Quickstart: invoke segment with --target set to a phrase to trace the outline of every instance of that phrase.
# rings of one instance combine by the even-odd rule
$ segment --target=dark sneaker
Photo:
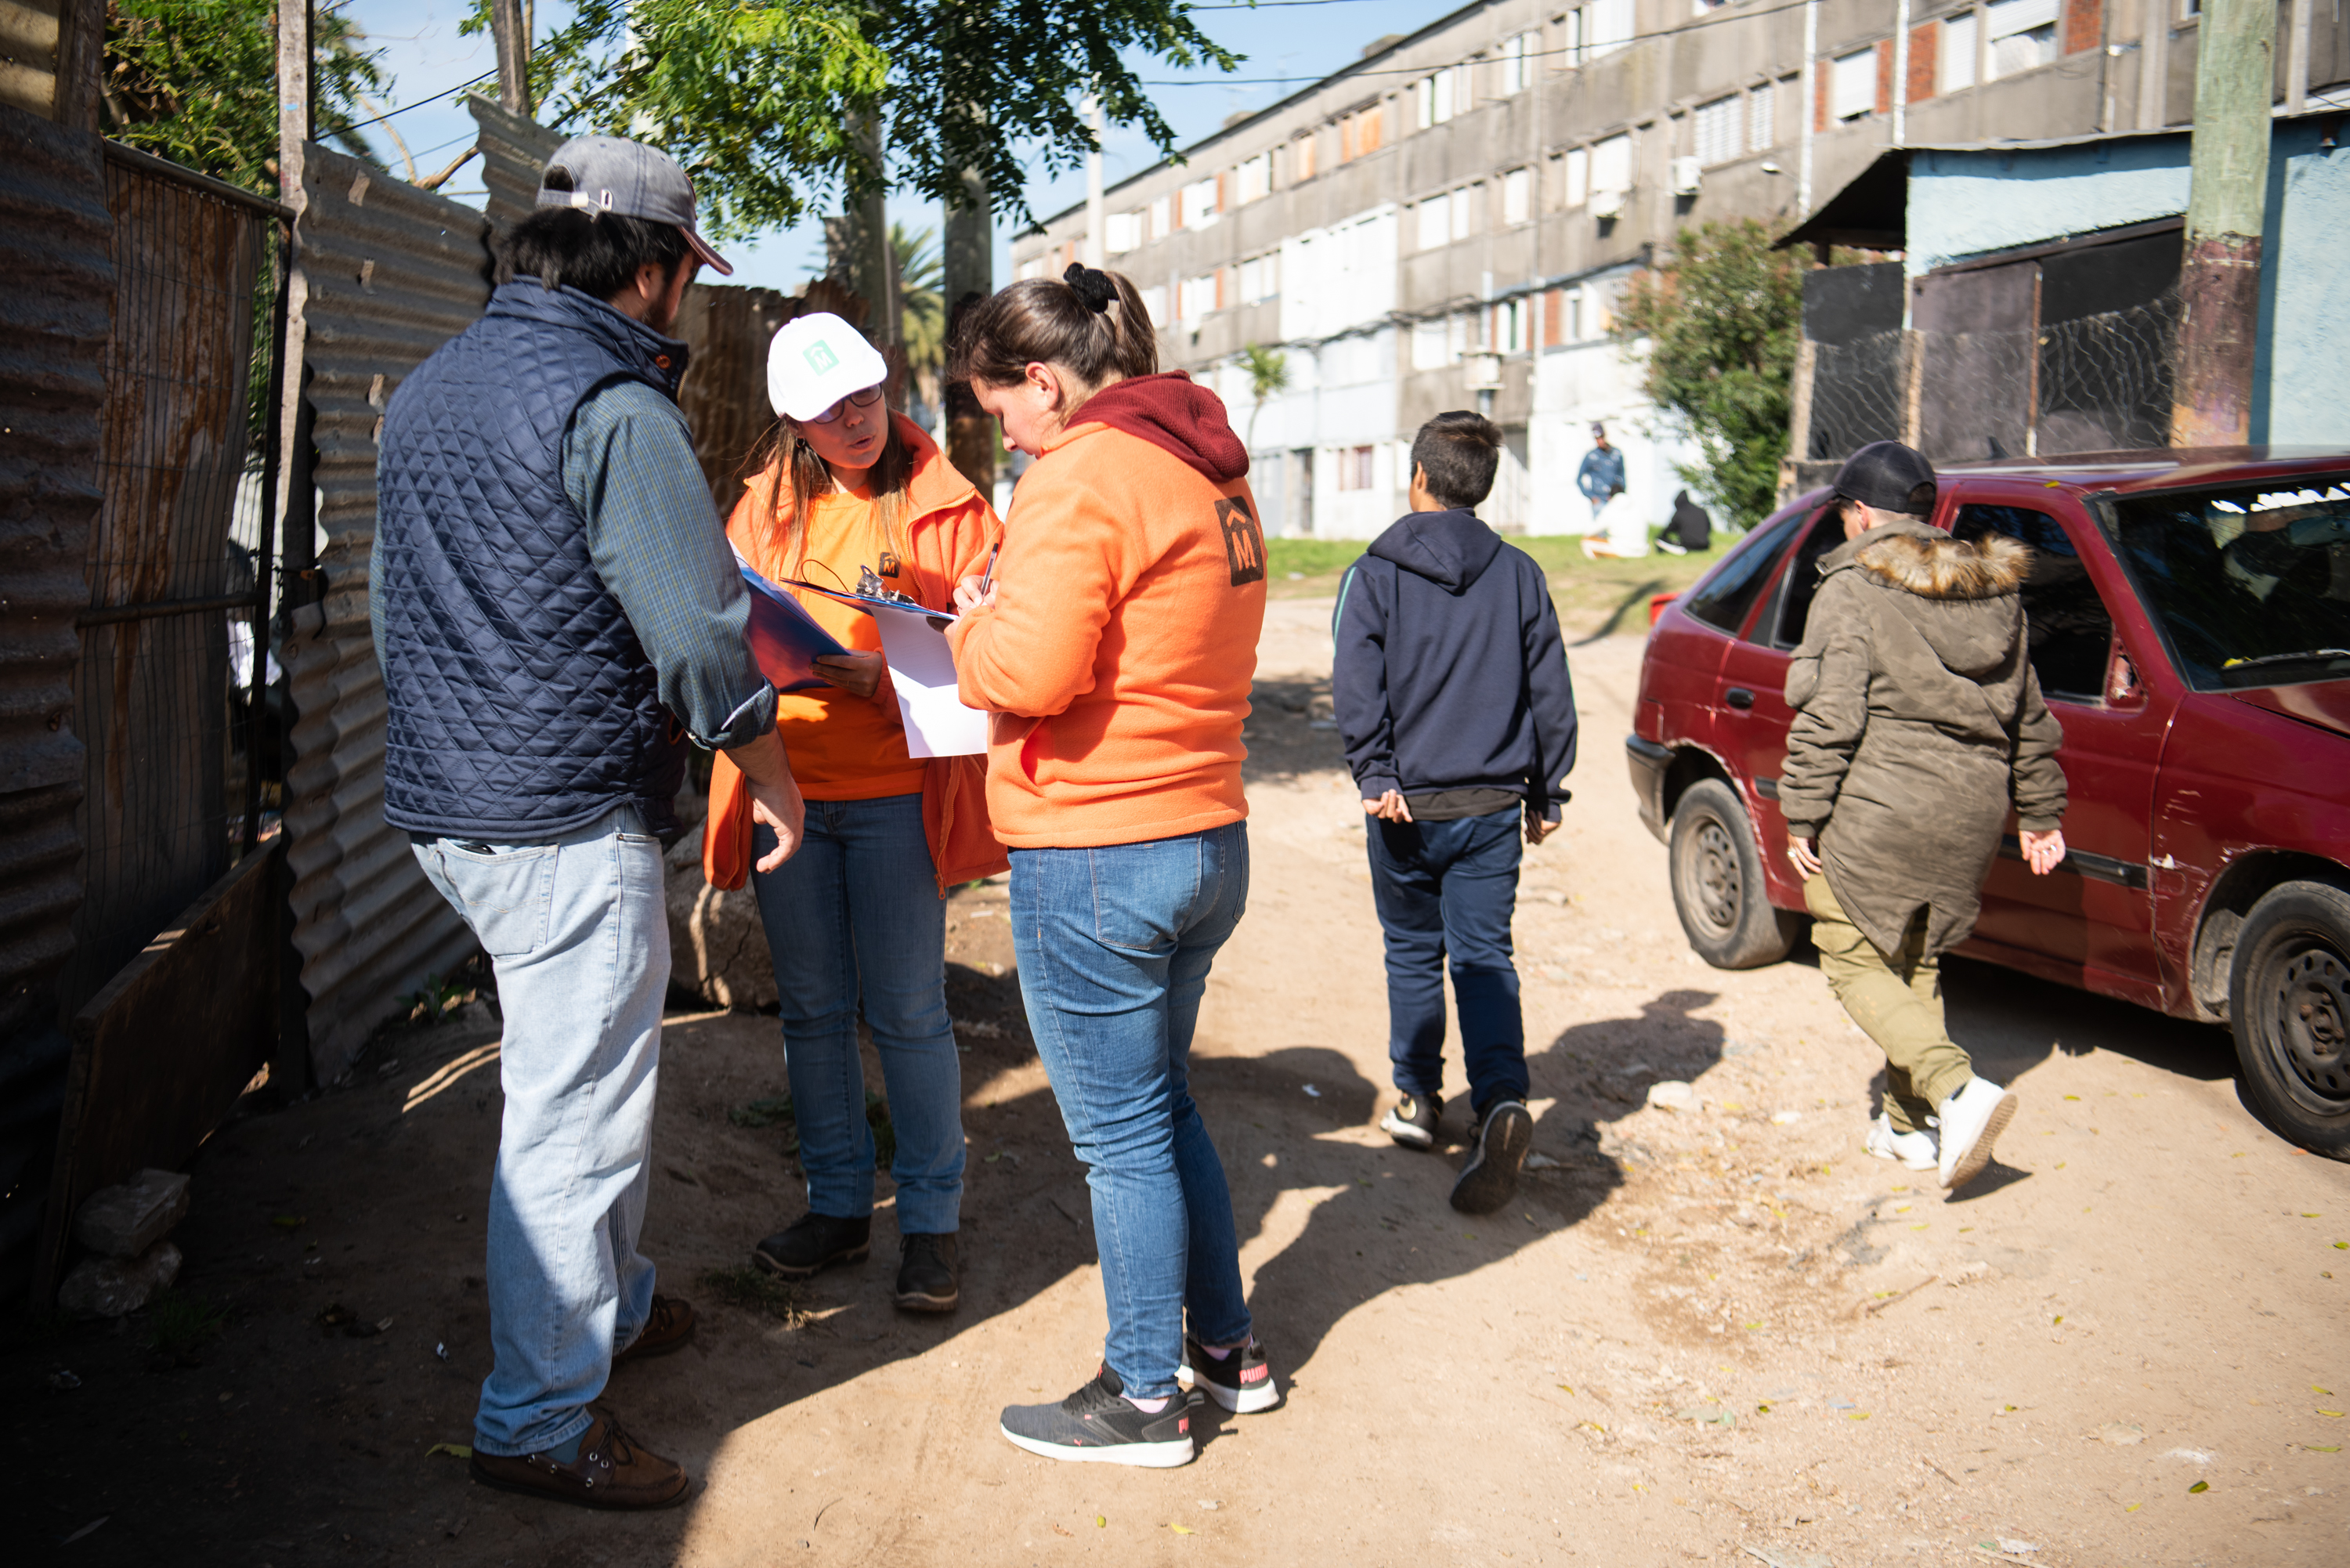
[[[870,1216],[848,1219],[810,1212],[784,1231],[761,1241],[754,1250],[754,1262],[762,1269],[788,1280],[805,1280],[830,1266],[863,1261],[869,1253]]]
[[[955,1309],[959,1301],[957,1240],[953,1234],[917,1233],[902,1237],[901,1264],[896,1279],[895,1304],[904,1310],[946,1314]]]
[[[652,1295],[650,1315],[634,1342],[612,1356],[613,1366],[669,1354],[683,1347],[692,1337],[696,1321],[693,1310],[687,1302],[657,1294]]]
[[[1513,1195],[1531,1144],[1534,1119],[1526,1106],[1514,1099],[1497,1102],[1482,1117],[1476,1143],[1451,1191],[1450,1202],[1456,1210],[1481,1215],[1497,1210]]]
[[[1379,1126],[1399,1146],[1423,1150],[1432,1148],[1444,1102],[1440,1095],[1418,1096],[1405,1095],[1383,1116]]]
[[[1204,1391],[1226,1410],[1237,1414],[1251,1414],[1271,1409],[1279,1404],[1281,1396],[1262,1345],[1253,1339],[1244,1348],[1220,1360],[1208,1353],[1195,1338],[1187,1334],[1184,1344],[1184,1363],[1177,1375]]]
[[[1061,1460],[1111,1463],[1145,1468],[1174,1468],[1189,1462],[1194,1456],[1187,1398],[1178,1389],[1163,1411],[1154,1415],[1142,1412],[1125,1398],[1118,1376],[1104,1366],[1094,1379],[1057,1404],[1008,1407],[1002,1413],[1000,1430],[1015,1446],[1042,1456]]]
[[[608,1414],[591,1407],[595,1420],[584,1436],[577,1459],[567,1464],[544,1452],[516,1457],[490,1456],[474,1449],[468,1463],[471,1478],[480,1484],[580,1506],[608,1510],[649,1510],[671,1506],[685,1499],[691,1480],[681,1465],[638,1447]]]

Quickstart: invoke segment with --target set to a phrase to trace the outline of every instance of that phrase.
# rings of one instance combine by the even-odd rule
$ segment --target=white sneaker
[[[1951,1190],[1973,1179],[1990,1161],[1996,1137],[2010,1123],[2018,1103],[2016,1096],[1989,1080],[1977,1075],[1957,1094],[1943,1101],[1939,1109],[1939,1177],[1941,1188]]]
[[[1899,1134],[1892,1128],[1888,1115],[1882,1114],[1871,1126],[1866,1143],[1866,1152],[1877,1158],[1898,1162],[1910,1170],[1936,1169],[1939,1162],[1939,1151],[1934,1134],[1920,1130]]]

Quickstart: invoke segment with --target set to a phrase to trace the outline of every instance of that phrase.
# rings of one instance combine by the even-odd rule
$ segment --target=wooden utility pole
[[[280,358],[278,428],[285,449],[272,500],[281,536],[292,542],[297,509],[305,520],[301,544],[309,544],[307,493],[309,463],[295,460],[296,441],[307,439],[307,423],[300,419],[306,341],[307,276],[301,264],[301,219],[307,209],[305,177],[307,143],[309,140],[312,67],[308,6],[286,2],[278,6],[277,62],[279,201],[296,215],[286,232],[282,263],[287,268],[285,350]]]
[[[987,182],[980,170],[967,169],[962,173],[962,199],[949,203],[945,212],[941,287],[948,316],[948,342],[951,347],[966,308],[992,293],[993,221]],[[994,422],[982,411],[966,381],[948,381],[943,389],[949,461],[986,497],[992,499],[998,444]]]
[[[507,110],[527,119],[534,113],[528,78],[528,67],[533,44],[522,0],[493,0],[492,28],[495,46],[501,102]]]
[[[2276,7],[2272,0],[2206,0],[2200,21],[2191,151],[2191,180],[2179,288],[2181,305],[2169,444],[2181,447],[2240,445],[2248,442],[2266,186],[2270,152]]]

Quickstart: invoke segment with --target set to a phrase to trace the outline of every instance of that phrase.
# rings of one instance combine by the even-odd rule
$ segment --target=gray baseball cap
[[[572,138],[557,148],[544,170],[536,204],[603,211],[678,227],[699,259],[723,275],[734,271],[694,230],[695,199],[691,182],[676,161],[652,147],[610,136],[590,135]]]

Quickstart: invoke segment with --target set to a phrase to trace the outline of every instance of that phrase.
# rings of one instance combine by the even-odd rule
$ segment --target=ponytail
[[[1114,380],[1156,374],[1159,369],[1157,333],[1132,282],[1122,274],[1071,265],[1061,280],[1024,279],[972,306],[965,316],[950,360],[949,378],[996,386],[1019,383],[1029,363],[1048,363],[1090,391]]]

